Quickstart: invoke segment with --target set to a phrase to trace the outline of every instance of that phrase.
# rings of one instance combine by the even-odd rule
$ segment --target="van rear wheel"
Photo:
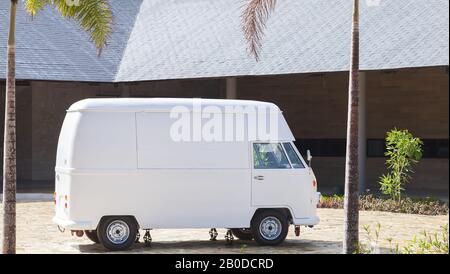
[[[85,230],[84,232],[87,238],[93,242],[99,244],[100,242],[100,241],[97,235],[97,230]]]
[[[285,239],[288,233],[289,226],[288,221],[286,216],[280,212],[276,210],[264,210],[257,212],[252,221],[251,230],[255,240],[258,244],[265,245],[278,245],[282,243]]]
[[[247,228],[242,228],[238,229],[231,229],[232,234],[237,238],[241,240],[247,241],[251,241],[253,239],[253,235],[252,234],[251,229]]]
[[[138,227],[133,217],[105,217],[101,221],[97,230],[97,234],[99,239],[103,246],[110,250],[114,251],[123,250],[130,248],[133,244],[135,242],[138,229]]]

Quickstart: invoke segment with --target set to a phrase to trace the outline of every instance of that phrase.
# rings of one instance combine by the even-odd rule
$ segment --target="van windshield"
[[[300,159],[300,158],[294,149],[291,143],[283,143],[283,145],[290,160],[293,167],[294,168],[305,168],[305,167]]]

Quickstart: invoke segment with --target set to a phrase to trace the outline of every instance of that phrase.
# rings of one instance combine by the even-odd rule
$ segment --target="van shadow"
[[[109,251],[99,244],[82,244],[74,247],[79,249],[81,253],[132,253],[155,254],[211,254],[213,253],[222,254],[309,254],[342,253],[342,243],[333,241],[287,240],[279,246],[272,247],[270,246],[261,246],[252,241],[247,241],[235,240],[230,246],[223,240],[212,241],[206,240],[192,240],[190,241],[170,241],[152,242],[150,246],[147,246],[143,243],[134,244],[130,250],[115,252]]]

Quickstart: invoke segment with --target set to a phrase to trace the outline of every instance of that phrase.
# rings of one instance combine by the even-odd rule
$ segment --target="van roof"
[[[227,107],[240,107],[244,108],[249,107],[260,107],[269,108],[280,111],[276,105],[272,103],[246,100],[210,99],[184,98],[108,98],[106,99],[86,99],[76,102],[68,110],[68,112],[87,111],[121,112],[143,112],[147,111],[152,112],[170,112],[175,107],[182,107],[189,111],[193,111],[195,106],[200,106],[203,112],[205,112],[205,107],[213,106],[217,107],[223,111]],[[234,110],[233,112],[239,112],[239,110]]]

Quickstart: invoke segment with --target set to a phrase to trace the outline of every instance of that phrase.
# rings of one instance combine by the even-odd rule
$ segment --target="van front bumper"
[[[321,219],[317,216],[313,216],[315,217],[300,218],[294,219],[293,222],[294,225],[305,226],[314,226],[318,224],[319,224],[320,220]]]
[[[54,223],[60,227],[69,230],[92,230],[93,224],[92,226],[92,222],[88,221],[77,221],[69,220],[61,218],[55,216],[52,220],[53,222]]]
[[[316,198],[317,204],[316,202],[317,206],[320,202],[322,198],[322,194],[319,192],[317,192],[316,194]]]

